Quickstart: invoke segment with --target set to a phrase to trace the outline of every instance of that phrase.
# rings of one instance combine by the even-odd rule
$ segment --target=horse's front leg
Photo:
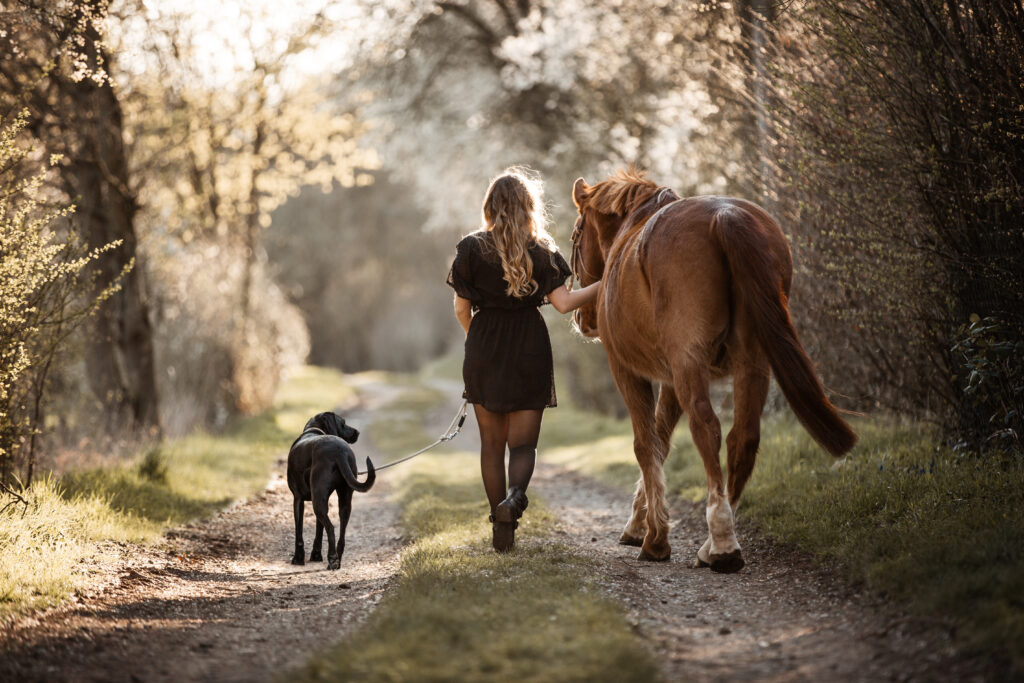
[[[670,449],[672,434],[681,414],[681,408],[678,402],[673,388],[668,384],[662,384],[659,392],[655,418],[655,432],[660,445],[661,458],[664,462]],[[647,498],[645,492],[643,476],[637,481],[631,516],[623,531],[619,542],[624,545],[641,546],[646,533]]]
[[[641,471],[643,494],[646,501],[646,513],[643,520],[646,529],[638,559],[662,561],[669,559],[671,552],[668,540],[669,520],[665,496],[665,486],[662,466],[664,458],[655,425],[655,404],[653,390],[650,382],[615,364],[611,366],[613,375],[630,415],[634,433],[634,453]]]

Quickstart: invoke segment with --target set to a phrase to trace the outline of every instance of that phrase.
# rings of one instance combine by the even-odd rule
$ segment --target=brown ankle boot
[[[495,513],[489,516],[492,526],[492,547],[497,552],[506,552],[512,549],[514,545],[514,536],[518,523],[507,514],[507,510],[503,512],[500,504]]]
[[[509,490],[506,498],[497,506],[496,515],[500,512],[505,516],[510,516],[512,520],[518,520],[528,506],[528,500],[523,487],[513,486]],[[504,510],[508,512],[501,512]]]

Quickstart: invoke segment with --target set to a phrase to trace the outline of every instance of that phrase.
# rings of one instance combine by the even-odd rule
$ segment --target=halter
[[[581,247],[580,243],[583,230],[583,216],[582,213],[577,217],[571,237],[571,244],[572,246],[570,260],[570,267],[572,276],[574,281],[579,281],[582,288],[582,280],[578,272],[578,265],[581,265]],[[589,275],[584,266],[584,274]]]
[[[579,281],[582,287],[582,280],[578,269],[582,266],[582,275],[592,276],[582,263],[581,250],[581,243],[583,231],[583,216],[581,212],[576,220],[571,237],[572,248],[570,262],[573,279]],[[628,223],[630,219],[653,201],[654,205],[653,209],[657,216],[670,205],[681,199],[670,187],[662,186],[649,198],[628,214],[622,224]],[[650,223],[650,219],[656,217],[652,215],[645,223]]]

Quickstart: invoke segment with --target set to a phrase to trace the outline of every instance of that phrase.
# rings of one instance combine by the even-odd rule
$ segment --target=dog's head
[[[321,430],[326,434],[336,436],[341,438],[350,444],[354,444],[358,440],[359,432],[355,428],[348,426],[342,417],[332,412],[321,412],[311,418],[306,424],[304,429],[317,428]]]

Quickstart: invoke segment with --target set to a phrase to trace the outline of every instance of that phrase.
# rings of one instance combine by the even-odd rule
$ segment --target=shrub
[[[1024,51],[1018,3],[1002,0],[985,3],[945,3],[934,0],[882,1],[816,0],[792,11],[776,27],[772,65],[774,91],[764,104],[774,113],[774,167],[766,181],[777,194],[777,210],[796,233],[794,241],[798,291],[794,295],[795,319],[807,323],[806,341],[829,378],[865,407],[879,406],[940,422],[953,439],[981,451],[1019,429],[1019,389],[1024,382],[1024,364],[1012,360],[1013,343],[1024,335],[1024,197],[1018,190],[1024,179],[1024,120],[1019,113],[1024,87],[1019,77]]]
[[[61,224],[74,207],[47,208],[44,197],[47,175],[45,170],[29,175],[31,148],[20,143],[20,135],[28,124],[28,114],[23,112],[12,119],[0,119],[0,481],[10,482],[21,469],[26,484],[31,483],[38,431],[45,414],[48,379],[64,360],[62,353],[67,338],[97,306],[116,290],[117,283],[95,294],[84,268],[104,251],[114,247],[116,242],[88,252]],[[50,158],[51,166],[60,159]]]

